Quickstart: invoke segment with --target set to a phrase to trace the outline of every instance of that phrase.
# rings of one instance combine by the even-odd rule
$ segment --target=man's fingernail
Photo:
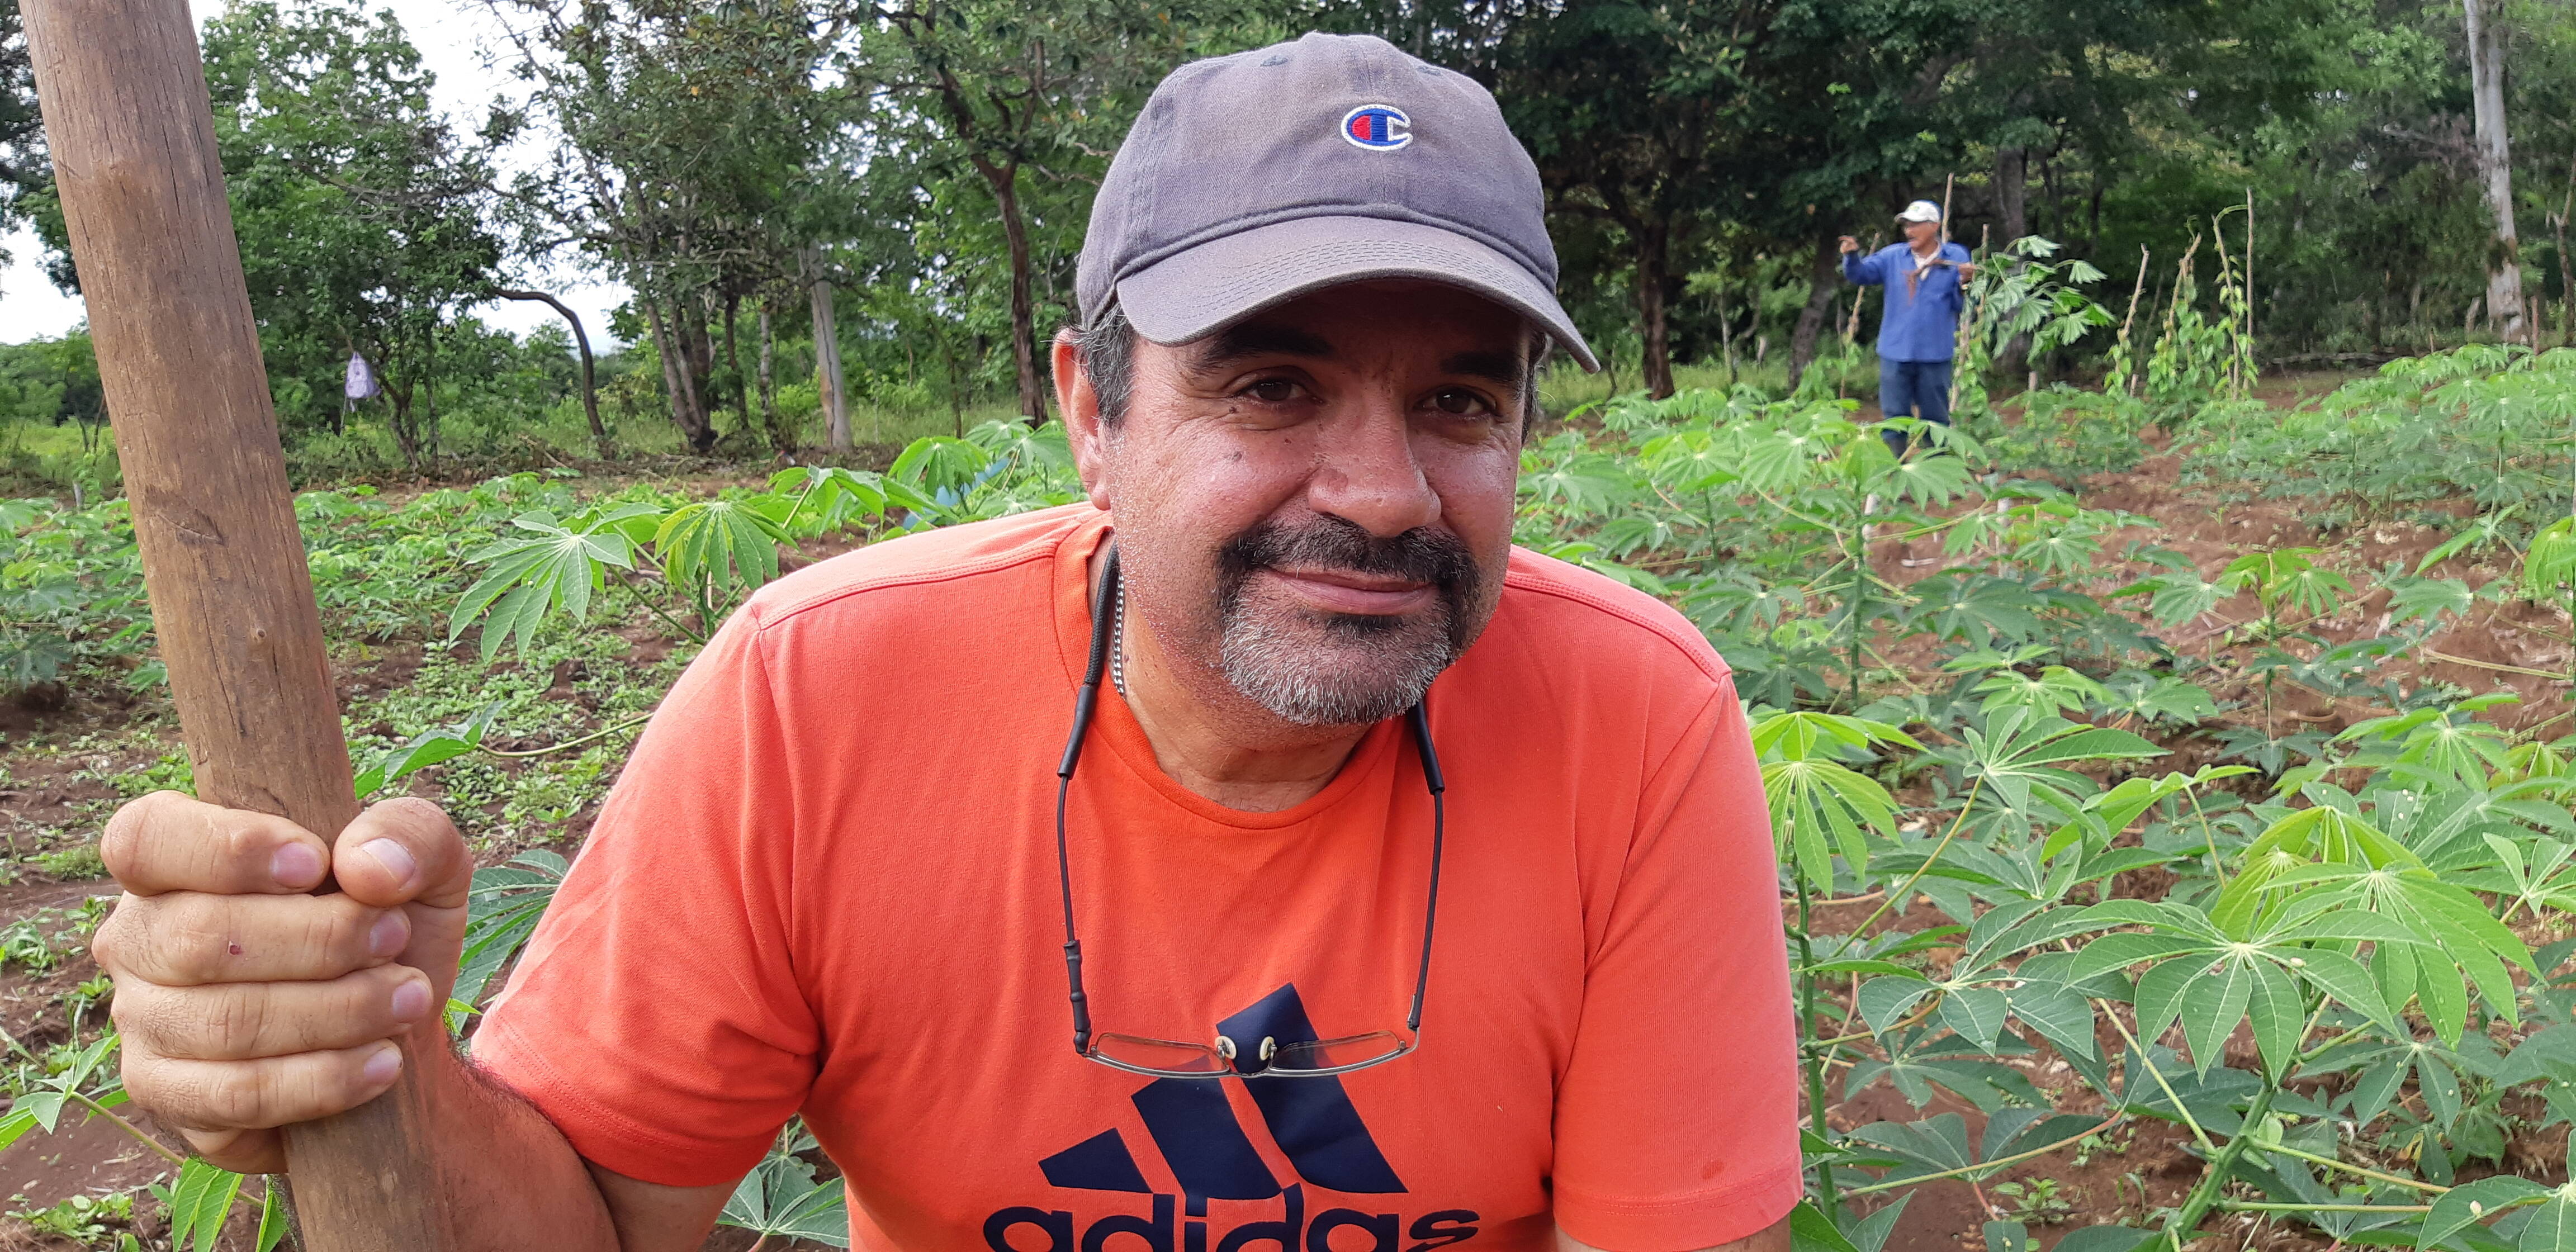
[[[360,851],[370,856],[395,877],[398,883],[407,886],[411,883],[417,871],[417,863],[410,851],[395,839],[377,839],[361,846]]]
[[[391,1011],[394,1018],[399,1021],[409,1022],[422,1016],[428,1011],[431,1001],[431,992],[426,982],[418,980],[409,980],[397,987],[391,998]]]
[[[281,885],[294,888],[308,888],[319,882],[325,870],[320,852],[305,842],[293,842],[281,846],[273,852],[271,860],[271,877]]]
[[[370,954],[381,957],[389,957],[400,953],[408,941],[410,929],[407,916],[398,910],[387,912],[370,929],[368,945]]]
[[[399,1048],[389,1041],[379,1045],[378,1050],[363,1063],[361,1073],[363,1080],[370,1085],[378,1085],[390,1082],[398,1074],[401,1064]]]

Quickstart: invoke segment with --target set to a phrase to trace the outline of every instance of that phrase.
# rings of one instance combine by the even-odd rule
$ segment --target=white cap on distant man
[[[1897,220],[1908,223],[1919,222],[1939,222],[1943,216],[1940,206],[1926,200],[1915,200],[1897,215]]]

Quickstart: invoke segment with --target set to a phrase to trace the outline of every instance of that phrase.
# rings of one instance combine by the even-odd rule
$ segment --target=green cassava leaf
[[[2184,953],[2214,950],[2214,944],[2195,936],[2124,932],[2100,936],[2080,950],[2067,975],[2068,981],[2080,983],[2098,975],[2146,961],[2156,960]]]
[[[2559,1187],[2523,1227],[2518,1246],[2520,1252],[2576,1252],[2576,1182]]]
[[[2458,1186],[2435,1197],[2417,1236],[2417,1247],[2430,1249],[2470,1224],[2494,1218],[2508,1205],[2548,1193],[2548,1188],[2515,1175],[2500,1175]]]
[[[772,520],[741,502],[721,498],[683,505],[663,520],[652,539],[653,549],[673,584],[723,601],[738,587],[745,590],[758,587],[777,577],[779,570],[778,546],[789,538]]]
[[[1812,1200],[1801,1200],[1791,1214],[1790,1225],[1792,1252],[1861,1252],[1858,1248]]]
[[[2245,1017],[2257,980],[2251,959],[2232,958],[2194,976],[2183,989],[2177,1002],[2186,1037],[2198,1069],[2204,1074],[2222,1059],[2225,1041]],[[2188,959],[2169,962],[2149,975],[2192,964]],[[2141,1001],[2143,1006],[2144,990],[2142,978]]]
[[[170,1237],[174,1246],[186,1246],[193,1242],[194,1252],[212,1252],[245,1179],[243,1175],[224,1170],[193,1156],[184,1163],[170,1203]]]
[[[2297,1056],[2306,1025],[2308,1009],[2298,981],[2287,971],[2267,960],[2251,960],[2245,964],[2255,979],[2247,1006],[2259,1052],[2270,1075],[2277,1079],[2286,1074]]]
[[[1983,1050],[1991,1052],[2003,1029],[2007,1015],[2007,999],[2002,991],[1983,987],[1957,987],[1946,991],[1940,1007],[1940,1018],[1943,1024]]]
[[[1875,978],[1862,983],[1857,996],[1858,1011],[1875,1032],[1885,1032],[1899,1022],[1927,996],[1934,992],[1934,987],[1920,975],[1908,971],[1907,975]]]
[[[273,1174],[264,1180],[260,1219],[255,1235],[255,1252],[272,1252],[288,1236],[290,1219],[285,1202],[285,1191],[282,1178]]]
[[[2299,976],[2336,1001],[2363,1014],[2372,1020],[2394,1028],[2394,1014],[2369,972],[2358,960],[2331,949],[2311,948],[2301,952],[2292,962]]]
[[[2063,1053],[2087,1059],[2096,1056],[2095,1017],[2091,1002],[2082,994],[2063,984],[2033,980],[2026,980],[2006,993],[2011,1013]]]

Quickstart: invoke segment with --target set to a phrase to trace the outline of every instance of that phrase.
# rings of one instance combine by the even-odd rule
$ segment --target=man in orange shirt
[[[1720,660],[1682,617],[1647,596],[1509,544],[1521,446],[1550,342],[1593,364],[1558,303],[1537,175],[1483,88],[1368,38],[1318,36],[1179,69],[1148,103],[1100,190],[1078,277],[1082,324],[1054,344],[1057,391],[1090,503],[887,541],[780,579],[733,616],[665,700],[511,982],[462,1058],[417,1050],[461,1248],[694,1249],[739,1179],[799,1112],[846,1175],[857,1247],[1035,1252],[1424,1252],[1437,1247],[1781,1250],[1801,1182],[1790,1004],[1771,840],[1742,710]],[[392,1082],[398,1033],[434,1030],[455,968],[471,862],[453,827],[424,801],[384,802],[328,842],[283,821],[159,794],[119,813],[103,852],[129,894],[100,933],[133,1098],[222,1166],[283,1170],[278,1127],[352,1106]],[[328,868],[343,894],[309,896]]]

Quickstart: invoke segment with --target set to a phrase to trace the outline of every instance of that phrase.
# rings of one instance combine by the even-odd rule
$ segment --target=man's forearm
[[[457,1248],[557,1250],[568,1252],[625,1252],[598,1182],[562,1133],[541,1112],[475,1069],[470,1061],[423,1048],[427,1072],[430,1130]]]

